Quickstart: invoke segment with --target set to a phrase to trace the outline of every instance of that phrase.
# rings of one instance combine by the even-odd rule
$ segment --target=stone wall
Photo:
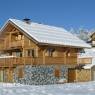
[[[33,85],[43,85],[52,84],[56,84],[63,81],[62,80],[64,81],[62,82],[67,81],[68,77],[68,68],[65,66],[61,66],[60,69],[60,77],[56,77],[54,73],[56,66],[57,65],[47,65],[49,66],[45,65],[34,65],[36,66],[32,65],[34,66],[28,65],[26,65],[26,67],[25,65],[23,69],[24,73],[24,77],[23,78],[19,78],[18,75],[19,71],[18,73],[18,68],[19,70],[20,66],[16,67],[15,71],[14,72],[14,81],[18,83],[26,84]]]

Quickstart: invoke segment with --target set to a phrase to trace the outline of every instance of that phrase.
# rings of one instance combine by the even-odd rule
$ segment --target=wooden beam
[[[45,64],[45,48],[43,51],[43,64]]]

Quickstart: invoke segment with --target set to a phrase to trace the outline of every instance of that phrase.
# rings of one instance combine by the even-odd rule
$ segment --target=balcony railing
[[[23,44],[23,40],[19,40],[21,41],[14,41],[10,43],[10,47],[18,47],[23,46],[24,42]]]
[[[76,60],[75,59],[75,63],[74,63],[74,59],[70,59],[68,62],[68,60],[64,60],[64,58],[62,57],[44,57],[46,58],[41,57],[37,58],[39,57],[36,58],[30,57],[13,57],[9,58],[0,58],[0,67],[4,67],[2,66],[7,67],[12,67],[18,65],[29,65],[27,64],[31,65],[44,64],[50,65],[48,64],[52,65],[50,64],[66,64],[64,65],[69,64],[73,65],[72,64],[77,64]],[[69,62],[71,63],[68,63]]]
[[[0,44],[0,50],[4,49],[4,44]]]
[[[0,49],[1,51],[4,47],[4,41],[1,37],[0,42]]]
[[[91,64],[92,62],[92,58],[88,57],[90,58],[79,58],[78,61],[79,64]]]
[[[24,41],[22,40],[18,40],[20,41],[11,41],[13,42],[6,41],[6,43],[2,44],[1,50],[2,49],[2,50],[5,49],[13,48],[22,47],[24,45]],[[3,47],[4,48],[2,48],[2,47]]]
[[[0,58],[0,67],[4,67],[2,66],[7,67],[12,67],[16,65],[20,65],[29,64],[34,64],[34,59],[31,57],[12,57],[10,58]]]

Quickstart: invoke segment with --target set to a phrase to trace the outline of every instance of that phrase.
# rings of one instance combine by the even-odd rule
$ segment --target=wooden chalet
[[[26,68],[26,72],[27,70],[26,66],[31,66],[34,68],[36,65],[36,68],[40,66],[54,66],[53,69],[53,74],[50,74],[50,76],[53,75],[56,77],[57,83],[59,80],[60,83],[60,79],[61,79],[65,80],[62,77],[61,69],[60,69],[62,66],[67,68],[67,72],[66,79],[67,82],[74,82],[76,79],[76,71],[75,67],[77,66],[77,53],[83,49],[84,48],[90,48],[90,45],[89,45],[75,36],[65,30],[66,29],[46,25],[32,22],[30,19],[19,20],[15,19],[9,19],[0,30],[0,81],[3,82],[22,82],[22,80],[25,81],[28,79],[23,77],[26,77],[26,74],[24,69]],[[35,72],[38,70],[38,74],[40,71],[37,69]],[[47,77],[49,75],[45,73]],[[49,80],[48,77],[46,81]],[[32,76],[30,80],[33,78]],[[48,72],[50,72],[49,69]],[[37,75],[38,77],[40,76],[38,75]],[[33,84],[35,82],[34,80]]]

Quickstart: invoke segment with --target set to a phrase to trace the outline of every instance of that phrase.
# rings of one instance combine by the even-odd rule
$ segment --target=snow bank
[[[32,85],[26,85],[16,84],[12,84],[6,83],[8,84],[2,83],[0,83],[0,95],[95,95],[95,82],[87,82],[85,83],[68,83],[64,84],[48,85],[42,85],[38,86]]]
[[[22,84],[16,83],[0,83],[0,87],[13,87],[24,86]]]

